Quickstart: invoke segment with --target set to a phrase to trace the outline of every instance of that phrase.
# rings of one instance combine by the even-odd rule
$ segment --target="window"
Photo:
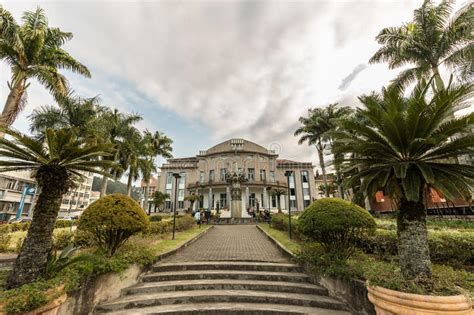
[[[301,171],[301,176],[303,184],[304,183],[308,183],[309,181],[309,176],[307,171]]]
[[[199,208],[204,208],[204,196],[202,195],[200,195],[199,204]]]
[[[220,194],[219,207],[222,208],[227,208],[227,195],[226,193],[222,193]]]
[[[278,207],[277,206],[277,199],[275,195],[272,195],[271,198],[272,208]]]
[[[179,209],[183,209],[184,207],[184,201],[178,201],[178,207]]]
[[[261,169],[260,172],[260,181],[265,182],[266,180],[266,171],[265,169]]]
[[[306,196],[310,196],[310,189],[308,188],[303,188],[303,195]]]
[[[226,181],[226,179],[227,169],[225,168],[221,168],[220,171],[220,181]]]
[[[248,168],[248,180],[252,181],[255,180],[255,169],[253,168]]]
[[[200,171],[199,178],[200,183],[204,183],[205,178],[204,177],[204,171]]]
[[[290,200],[290,207],[292,208],[296,208],[297,206],[296,200]]]
[[[249,207],[255,207],[256,203],[256,200],[255,193],[250,193],[249,195],[249,199],[248,204],[249,202]]]
[[[213,182],[214,180],[214,170],[210,170],[209,173],[209,182]]]
[[[275,176],[275,172],[274,171],[270,171],[270,178],[272,182],[275,182],[276,181]]]
[[[166,182],[167,185],[171,185],[172,184],[172,180],[173,176],[172,173],[167,173]]]
[[[310,204],[310,200],[304,200],[304,208],[307,208]]]

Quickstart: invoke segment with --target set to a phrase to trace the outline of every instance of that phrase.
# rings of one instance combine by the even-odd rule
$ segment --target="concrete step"
[[[291,305],[273,304],[236,303],[225,303],[197,304],[191,304],[167,305],[160,306],[146,307],[138,309],[129,309],[117,311],[105,312],[98,311],[94,314],[103,314],[132,315],[152,314],[181,315],[186,315],[190,314],[197,315],[218,315],[222,314],[243,315],[322,315],[351,315],[346,311],[307,307]]]
[[[253,218],[220,218],[216,220],[215,219],[214,224],[223,225],[255,225],[257,221]]]
[[[309,277],[305,273],[289,272],[247,271],[225,270],[193,270],[189,271],[163,272],[155,273],[151,273],[141,276],[143,282],[173,281],[178,280],[187,280],[210,279],[225,279],[248,280],[269,281],[302,282],[308,282]]]
[[[135,286],[127,288],[122,291],[123,295],[146,294],[165,292],[189,291],[204,290],[245,290],[264,291],[283,292],[304,294],[327,295],[327,289],[320,286],[308,283],[295,283],[283,282],[261,281],[250,281],[223,279],[213,279],[209,280],[190,280],[173,281],[155,282],[141,283]]]
[[[160,263],[153,266],[153,271],[158,272],[176,271],[199,270],[237,270],[260,271],[285,272],[301,272],[302,268],[298,265],[294,264],[276,263],[247,262],[225,261],[204,261],[202,262],[194,262],[172,263]]]
[[[273,304],[292,305],[308,307],[316,307],[337,310],[347,310],[347,307],[341,302],[333,298],[325,296],[312,295],[281,292],[265,292],[246,290],[208,290],[204,291],[192,291],[170,292],[124,296],[114,302],[101,305],[97,307],[97,311],[102,312],[112,312],[154,306],[179,304],[200,303],[206,304],[223,303],[254,303]]]

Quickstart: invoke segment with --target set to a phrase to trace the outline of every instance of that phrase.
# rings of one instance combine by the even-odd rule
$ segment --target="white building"
[[[36,185],[35,181],[31,177],[31,173],[27,171],[11,171],[0,173],[0,221],[7,221],[12,218],[15,217],[20,207],[20,204],[23,203],[23,208],[22,215],[25,216],[31,215],[31,211],[36,200],[36,195],[34,192]]]
[[[76,188],[69,191],[64,195],[61,205],[60,211],[58,215],[59,218],[68,217],[76,217],[80,216],[85,209],[90,203],[91,190],[92,188],[93,174],[89,172],[83,174],[85,175],[82,181],[78,183]]]

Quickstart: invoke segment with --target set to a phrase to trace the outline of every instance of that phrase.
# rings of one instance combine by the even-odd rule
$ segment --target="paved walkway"
[[[168,262],[203,261],[249,261],[272,262],[290,262],[267,237],[253,225],[223,225],[221,226],[216,226],[196,241],[172,257]]]

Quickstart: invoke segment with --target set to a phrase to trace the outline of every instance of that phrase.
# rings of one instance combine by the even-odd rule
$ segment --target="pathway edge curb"
[[[214,226],[213,225],[208,228],[202,231],[201,232],[174,249],[169,250],[156,256],[155,260],[154,258],[154,263],[156,263],[175,254],[181,250],[185,248],[196,241],[208,232],[214,228]]]
[[[284,255],[290,258],[296,258],[296,255],[283,246],[279,241],[274,238],[269,234],[262,228],[258,225],[256,225],[257,229],[261,231],[271,242],[273,242]]]

